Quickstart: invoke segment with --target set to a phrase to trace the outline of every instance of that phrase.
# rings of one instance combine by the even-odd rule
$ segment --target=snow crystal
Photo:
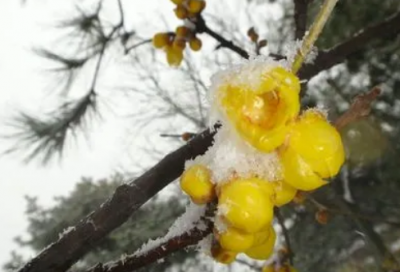
[[[297,41],[290,42],[284,45],[283,51],[285,56],[287,57],[287,62],[288,68],[291,66],[298,51],[301,48],[302,44],[302,40],[295,40]],[[304,63],[309,64],[313,63],[316,58],[318,54],[318,50],[317,47],[313,46],[306,56],[305,55]]]
[[[197,251],[198,251],[206,255],[210,256],[211,254],[211,250],[213,239],[213,234],[209,234],[200,241],[199,242],[196,247]]]
[[[134,253],[133,256],[138,256],[145,255],[149,251],[157,247],[166,242],[170,239],[177,236],[181,235],[195,228],[202,230],[204,230],[205,226],[203,222],[200,220],[203,215],[204,217],[206,206],[199,206],[191,202],[186,209],[185,213],[178,218],[170,228],[165,236],[158,238],[154,240],[150,239],[148,242],[141,246],[141,248]]]
[[[69,228],[64,229],[62,233],[59,233],[59,239],[60,239],[64,236],[70,232],[75,230],[75,227],[71,226],[67,227]]]
[[[197,157],[193,160],[187,161],[185,167],[187,168],[195,164],[202,164],[207,166],[210,170],[212,174],[212,182],[216,184],[221,184],[227,182],[233,178],[249,178],[255,176],[269,181],[273,181],[281,179],[280,173],[281,173],[279,160],[276,152],[266,153],[261,152],[256,149],[243,140],[231,130],[228,124],[220,128],[214,138],[214,143],[209,149],[206,154]]]

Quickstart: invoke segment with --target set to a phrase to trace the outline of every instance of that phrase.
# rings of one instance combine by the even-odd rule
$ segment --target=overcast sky
[[[115,121],[115,128],[110,123],[100,128],[103,132],[101,137],[93,137],[94,141],[91,146],[91,151],[82,144],[79,152],[71,152],[61,164],[55,164],[46,167],[42,167],[36,163],[28,165],[23,165],[21,157],[0,157],[0,172],[2,176],[0,182],[1,202],[0,209],[0,265],[9,259],[10,249],[17,249],[12,237],[22,234],[27,226],[24,214],[25,206],[24,195],[39,196],[40,203],[48,205],[55,195],[64,195],[70,191],[81,176],[98,177],[106,177],[121,166],[120,158],[123,153],[123,146],[118,146],[121,129]],[[23,9],[17,0],[1,0],[0,5],[0,122],[0,131],[5,134],[4,122],[19,109],[33,109],[43,98],[46,79],[37,68],[40,64],[30,51],[32,45],[48,38],[42,30],[45,26],[39,23],[38,19],[48,15],[49,10],[45,8],[45,1],[38,1],[35,7],[29,4]],[[0,140],[0,150],[8,147],[11,143]],[[112,141],[113,145],[107,144]]]

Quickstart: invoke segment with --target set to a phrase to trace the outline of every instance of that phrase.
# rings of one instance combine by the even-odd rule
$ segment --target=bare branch
[[[356,97],[348,110],[335,121],[335,127],[340,130],[350,123],[356,121],[361,118],[368,116],[371,110],[371,105],[376,99],[381,92],[381,90],[379,87],[375,87],[368,92],[364,94],[360,94]]]
[[[126,48],[125,49],[125,54],[127,54],[132,50],[142,45],[147,44],[152,42],[152,39],[146,39],[133,45]]]
[[[50,245],[18,271],[21,272],[52,272],[56,271],[61,272],[67,270],[84,255],[91,250],[94,245],[116,228],[122,224],[137,210],[148,200],[158,193],[161,189],[180,176],[184,168],[185,161],[205,152],[212,142],[214,133],[206,130],[187,143],[187,144],[168,155],[152,168],[137,179],[128,184],[118,187],[111,198],[104,203],[95,211],[79,222],[72,231],[64,235],[57,241]]]
[[[197,21],[195,22],[198,33],[205,33],[212,37],[221,44],[218,46],[221,47],[227,48],[231,50],[239,55],[244,58],[247,59],[249,58],[249,54],[243,49],[233,43],[233,42],[226,39],[211,29],[207,26],[204,19],[200,16],[199,16]]]
[[[381,22],[363,29],[359,31],[352,37],[338,44],[332,48],[324,51],[319,52],[318,56],[313,64],[305,65],[299,72],[300,79],[309,79],[316,75],[320,72],[330,68],[346,60],[347,57],[354,53],[365,49],[371,42],[375,40],[398,35],[400,31],[400,12],[397,13]]]

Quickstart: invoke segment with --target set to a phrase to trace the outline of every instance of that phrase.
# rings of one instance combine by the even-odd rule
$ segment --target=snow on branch
[[[393,37],[399,34],[400,30],[400,12],[397,12],[392,16],[376,24],[372,25],[360,30],[351,37],[329,49],[319,51],[317,58],[313,64],[305,65],[299,72],[299,77],[302,79],[309,79],[316,75],[320,72],[328,69],[344,61],[352,54],[365,49],[372,41],[388,37]]]
[[[21,268],[18,272],[40,272],[65,271],[92,249],[98,242],[112,231],[121,225],[148,200],[168,184],[180,176],[184,168],[185,161],[204,153],[212,143],[214,134],[207,130],[198,135],[184,146],[169,154],[157,164],[138,178],[130,183],[117,188],[112,197],[75,226],[75,230],[64,235],[44,250]],[[299,73],[300,79],[309,79],[319,73],[343,61],[351,54],[365,48],[371,41],[391,35],[396,35],[400,29],[400,12],[393,16],[375,25],[366,28],[347,40],[328,50],[320,52],[314,63],[303,66]],[[185,242],[176,242],[181,247],[185,246]],[[184,234],[185,240],[191,234]],[[211,36],[218,40],[215,34]]]
[[[192,203],[191,203],[184,214],[179,218],[175,222],[164,237],[149,241],[133,254],[123,257],[117,261],[104,264],[100,263],[89,269],[85,272],[126,272],[133,271],[162,259],[170,254],[187,247],[198,244],[202,239],[212,232],[212,223],[210,219],[213,213],[215,207],[213,205],[203,206],[198,206]]]

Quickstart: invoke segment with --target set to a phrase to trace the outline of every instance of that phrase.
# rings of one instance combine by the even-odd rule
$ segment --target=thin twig
[[[381,90],[377,85],[368,92],[364,94],[360,94],[356,97],[348,110],[336,120],[334,124],[337,129],[340,130],[350,123],[358,120],[369,115],[371,110],[371,106],[372,102],[374,102],[381,92]]]
[[[358,31],[351,37],[327,50],[323,50],[319,51],[318,55],[313,64],[305,65],[299,72],[299,77],[302,79],[309,79],[316,75],[320,72],[330,68],[346,60],[347,57],[354,53],[365,49],[372,41],[388,37],[393,37],[398,35],[400,31],[400,12],[396,12],[393,16],[389,17],[382,21],[373,25],[365,27],[365,28]]]
[[[297,52],[292,65],[292,72],[297,73],[301,67],[303,62],[305,58],[311,50],[315,42],[319,36],[332,11],[338,0],[325,0],[311,27],[307,34],[302,42],[301,48]]]
[[[290,236],[288,230],[285,225],[284,220],[284,218],[280,212],[279,208],[275,208],[274,211],[275,217],[277,218],[278,222],[282,229],[283,236],[284,236],[287,249],[288,253],[287,254],[288,259],[290,264],[293,265],[294,263],[293,259],[294,257],[294,252],[293,252],[290,240]]]
[[[120,17],[120,24],[122,28],[124,28],[125,23],[124,20],[125,22],[124,16],[125,18],[124,13],[124,11],[122,3],[122,0],[117,0],[118,4],[118,6]]]
[[[364,220],[371,221],[369,222],[384,223],[396,227],[400,228],[400,222],[393,221],[385,219],[386,218],[380,217],[372,216],[359,213],[355,213],[351,212],[348,210],[344,210],[330,207],[328,204],[322,203],[314,198],[312,195],[308,195],[307,198],[316,208],[325,210],[331,214],[342,215],[357,218]]]
[[[217,41],[219,42],[219,47],[222,47],[227,48],[231,50],[239,55],[244,58],[247,59],[249,58],[249,54],[243,49],[233,43],[233,42],[226,39],[219,34],[214,31],[207,26],[204,19],[203,19],[200,15],[195,23],[196,25],[196,29],[198,33],[206,33]]]
[[[147,44],[152,42],[152,39],[146,39],[142,41],[129,47],[125,48],[125,49],[124,53],[127,54],[132,50],[142,45]]]

